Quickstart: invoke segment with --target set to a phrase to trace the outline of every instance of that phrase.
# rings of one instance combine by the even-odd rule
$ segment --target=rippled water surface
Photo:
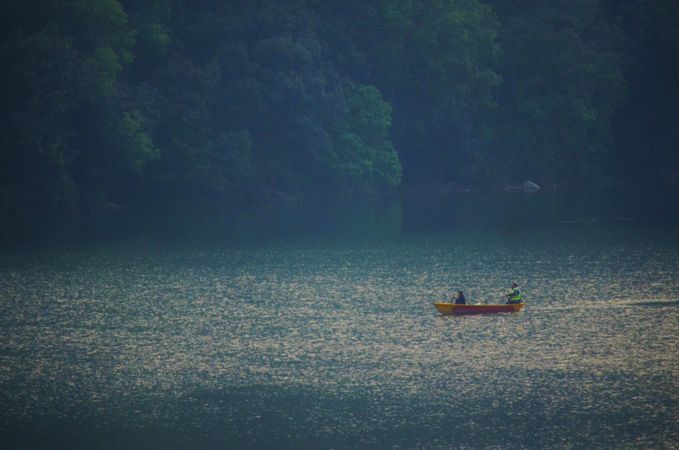
[[[470,227],[449,231],[398,233],[386,237],[273,239],[255,244],[195,241],[131,240],[6,251],[0,258],[0,442],[5,447],[28,448],[541,448],[679,448],[679,238],[673,231],[609,224],[567,224],[529,233]],[[528,302],[521,314],[457,317],[440,317],[431,304],[460,288],[471,302],[486,303],[497,300],[512,280],[520,282]]]

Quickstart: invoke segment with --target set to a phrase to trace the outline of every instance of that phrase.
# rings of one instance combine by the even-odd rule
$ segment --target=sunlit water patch
[[[5,446],[107,448],[515,448],[522,447],[673,448],[679,446],[679,269],[679,242],[673,237],[651,237],[628,230],[563,228],[529,236],[513,236],[481,230],[370,241],[301,241],[253,246],[112,245],[38,252],[15,252],[2,257],[0,271],[2,438]],[[470,302],[496,302],[511,281],[520,281],[529,305],[519,314],[454,318],[439,316],[430,303],[447,298],[454,289],[464,289]]]

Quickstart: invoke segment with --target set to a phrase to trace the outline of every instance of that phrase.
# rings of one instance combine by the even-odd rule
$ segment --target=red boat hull
[[[511,313],[520,311],[526,303],[506,304],[487,304],[481,305],[441,303],[434,303],[434,305],[441,314],[446,315],[456,315],[479,314],[506,313]]]

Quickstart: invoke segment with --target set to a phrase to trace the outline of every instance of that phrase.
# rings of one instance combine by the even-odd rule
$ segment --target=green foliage
[[[370,18],[358,20],[357,24],[373,23],[376,30],[365,36],[367,28],[347,33],[359,35],[366,45],[362,48],[351,47],[353,51],[363,51],[373,74],[369,81],[384,93],[394,108],[394,142],[405,168],[405,177],[412,182],[469,178],[472,168],[463,164],[470,152],[481,150],[478,138],[487,116],[494,106],[493,93],[501,80],[493,67],[500,52],[496,40],[497,20],[491,8],[473,0],[459,2],[438,0],[418,2],[402,0],[380,2],[378,8],[365,10]]]
[[[606,2],[609,15],[614,18],[615,24],[626,31],[625,45],[628,55],[623,70],[628,86],[628,101],[618,113],[614,129],[614,147],[618,156],[615,166],[619,169],[618,176],[624,179],[653,180],[664,177],[669,172],[679,172],[679,129],[676,125],[679,108],[679,60],[677,56],[679,52],[679,10],[674,0],[651,0],[643,1],[621,0]]]
[[[350,90],[347,100],[348,108],[347,127],[356,133],[369,145],[378,148],[388,143],[391,126],[391,117],[392,109],[390,105],[384,101],[379,90],[372,86],[359,86]]]
[[[149,162],[159,158],[159,153],[158,149],[154,147],[150,137],[143,126],[143,119],[138,111],[132,111],[130,112],[125,112],[117,127],[116,139],[123,151],[124,164],[123,165],[137,173],[141,173],[144,166]]]
[[[90,102],[95,103],[109,97],[113,97],[117,92],[118,88],[117,83],[117,79],[122,67],[115,52],[110,48],[98,48],[84,57],[81,66],[81,87],[82,93]]]
[[[493,3],[503,19],[500,40],[504,49],[501,71],[505,82],[498,94],[499,104],[495,154],[498,166],[503,165],[508,168],[503,175],[506,180],[536,179],[552,182],[592,185],[601,184],[606,169],[609,128],[613,113],[622,102],[625,85],[621,70],[620,31],[603,20],[598,3],[587,1],[566,2],[535,1],[526,6],[518,6],[513,2],[500,0]]]
[[[108,46],[111,46],[124,52],[130,43],[129,32],[127,28],[127,16],[120,2],[116,0],[62,0],[54,2],[54,13],[59,14],[55,19],[61,22],[64,31],[72,35],[78,47],[86,51]]]
[[[69,39],[54,28],[34,28],[28,21],[26,6],[9,2],[3,6],[3,16],[7,38],[0,43],[0,59],[4,69],[0,74],[0,82],[3,86],[0,113],[0,187],[6,199],[5,213],[18,214],[34,210],[71,205],[76,201],[75,189],[69,175],[69,167],[76,152],[70,142],[72,134],[68,113],[72,108],[77,91],[73,88],[77,77],[77,55]]]
[[[158,156],[141,113],[123,98],[125,86],[121,82],[121,74],[132,59],[133,31],[128,28],[127,16],[121,4],[114,0],[62,0],[30,6],[16,2],[8,2],[2,11],[7,22],[8,38],[3,43],[0,57],[6,69],[2,81],[11,93],[6,99],[2,120],[2,135],[7,145],[3,158],[8,171],[4,189],[11,194],[8,209],[15,211],[85,206],[104,201],[114,182],[129,172],[140,172],[144,164]]]
[[[391,124],[391,106],[382,99],[381,93],[374,87],[347,85],[347,107],[342,118],[337,123],[331,152],[327,163],[335,180],[341,185],[354,185],[368,188],[373,187],[396,187],[401,181],[401,166],[389,135]]]
[[[229,205],[240,199],[277,198],[321,192],[360,192],[392,189],[402,183],[454,182],[467,185],[534,180],[586,186],[640,172],[649,180],[661,169],[679,170],[679,136],[675,122],[679,107],[677,10],[671,0],[574,1],[446,0],[315,1],[303,0],[236,2],[169,0],[56,0],[48,3],[7,0],[0,5],[2,107],[0,115],[0,215],[95,206],[106,201],[139,202],[145,199],[204,201]]]

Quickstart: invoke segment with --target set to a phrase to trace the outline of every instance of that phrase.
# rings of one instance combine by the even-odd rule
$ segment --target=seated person
[[[456,294],[453,299],[455,304],[466,304],[466,299],[463,293],[463,292],[458,290]]]
[[[511,289],[507,294],[506,296],[508,300],[507,300],[506,304],[512,304],[521,303],[522,301],[522,297],[521,292],[518,287],[516,283],[512,283],[511,288]]]

